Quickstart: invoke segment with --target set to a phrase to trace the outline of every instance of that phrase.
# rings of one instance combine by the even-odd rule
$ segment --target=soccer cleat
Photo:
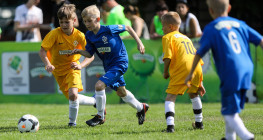
[[[162,132],[172,133],[176,130],[174,130],[174,125],[167,125],[167,129]]]
[[[138,118],[139,125],[142,125],[144,123],[145,119],[145,115],[148,109],[149,109],[149,105],[145,103],[141,103],[143,104],[143,108],[139,113],[138,111],[136,115]]]
[[[192,125],[194,129],[205,129],[203,127],[203,123],[201,122],[193,122]]]
[[[95,115],[95,117],[87,121],[86,122],[87,125],[94,127],[94,126],[103,124],[105,122],[105,118],[104,120],[101,119],[101,115],[100,117],[97,113],[97,115]]]
[[[75,127],[76,125],[76,123],[68,123],[68,127]]]

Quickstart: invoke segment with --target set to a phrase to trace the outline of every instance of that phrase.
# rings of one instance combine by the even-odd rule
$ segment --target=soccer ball
[[[23,116],[19,119],[18,124],[18,129],[21,133],[26,132],[37,132],[39,129],[39,123],[38,119],[34,116],[29,114],[27,114]]]
[[[248,91],[247,89],[246,98],[246,102],[251,103],[257,103],[258,101],[257,95],[256,92],[256,85],[253,83],[251,83],[251,87]]]

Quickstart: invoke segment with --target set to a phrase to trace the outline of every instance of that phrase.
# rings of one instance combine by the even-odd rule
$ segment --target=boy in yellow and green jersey
[[[164,35],[162,38],[163,52],[164,54],[163,58],[164,64],[164,71],[163,76],[166,80],[170,77],[169,85],[166,91],[167,95],[165,101],[165,111],[167,127],[166,132],[174,132],[174,122],[175,102],[177,95],[182,95],[187,92],[191,100],[195,117],[195,122],[191,125],[196,129],[203,129],[203,125],[202,121],[203,117],[202,112],[202,104],[199,95],[203,96],[205,94],[205,90],[202,84],[203,77],[201,64],[202,65],[204,61],[200,61],[197,68],[195,70],[193,78],[190,82],[191,87],[189,88],[184,84],[185,78],[191,70],[192,63],[195,55],[196,50],[193,45],[190,39],[186,36],[180,33],[179,30],[181,20],[177,12],[168,12],[161,17],[163,28]]]
[[[41,58],[45,65],[45,69],[49,72],[52,72],[58,84],[60,89],[63,93],[65,97],[69,100],[69,122],[68,126],[76,126],[77,115],[78,115],[79,104],[91,105],[95,105],[96,101],[95,98],[82,95],[77,93],[83,90],[81,78],[81,69],[89,65],[94,59],[94,57],[90,58],[85,58],[80,64],[79,60],[81,56],[80,54],[73,55],[69,55],[70,51],[77,48],[83,50],[85,50],[86,43],[85,36],[82,32],[73,27],[75,20],[76,22],[75,11],[75,5],[71,4],[64,4],[59,10],[57,14],[58,15],[60,27],[57,28],[49,32],[45,37],[41,45],[41,50],[40,48],[39,54]]]

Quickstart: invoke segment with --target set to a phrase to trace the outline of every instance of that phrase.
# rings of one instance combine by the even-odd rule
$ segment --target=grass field
[[[224,135],[224,124],[222,116],[220,114],[220,103],[204,103],[203,108],[204,122],[205,130],[193,130],[191,124],[194,120],[191,104],[175,104],[175,133],[170,134],[161,132],[166,126],[164,114],[164,104],[150,104],[150,108],[146,116],[146,122],[141,126],[139,126],[135,114],[136,114],[136,110],[125,104],[115,105],[107,105],[107,112],[105,124],[94,127],[90,127],[85,124],[86,120],[91,118],[97,111],[91,106],[80,106],[79,114],[76,128],[67,128],[68,118],[68,105],[61,105],[51,104],[45,105],[41,104],[0,104],[0,140],[15,140],[19,139],[26,140],[37,140],[41,139],[48,140],[70,140],[74,139],[95,140],[100,140],[109,139],[114,140],[118,139],[125,140],[137,140],[141,139],[146,140],[171,139],[186,140],[184,139],[195,140],[199,139],[206,140],[220,140]],[[263,113],[263,104],[246,104],[245,110],[241,113],[241,117],[250,131],[254,133],[257,139],[263,139],[263,119],[262,115]],[[36,133],[20,133],[17,128],[17,123],[20,117],[25,114],[31,114],[36,116],[39,120],[40,124],[40,130]]]

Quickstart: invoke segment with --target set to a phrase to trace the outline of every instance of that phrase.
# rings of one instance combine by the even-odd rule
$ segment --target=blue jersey
[[[103,26],[101,25],[100,29],[96,35],[91,31],[87,31],[86,35],[85,35],[87,43],[86,47],[86,51],[88,51],[92,56],[95,52],[103,62],[104,69],[107,73],[108,70],[119,70],[123,72],[124,74],[127,69],[128,65],[128,57],[126,49],[124,44],[119,35],[121,33],[126,30],[124,25],[115,25]]]
[[[207,25],[204,30],[203,35],[200,41],[200,48],[196,53],[203,57],[205,53],[211,48],[216,67],[221,83],[220,87],[222,92],[234,92],[238,91],[242,89],[249,89],[253,73],[253,63],[250,54],[249,42],[253,43],[257,46],[260,42],[262,38],[260,34],[253,29],[249,27],[246,23],[237,19],[230,17],[219,17]]]

